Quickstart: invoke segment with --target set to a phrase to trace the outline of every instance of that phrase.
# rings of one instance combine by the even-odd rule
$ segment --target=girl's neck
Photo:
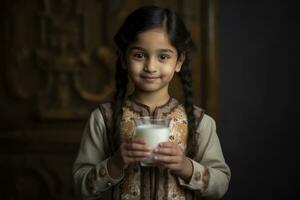
[[[160,93],[150,93],[146,92],[134,91],[132,95],[131,96],[133,99],[139,103],[146,105],[150,108],[151,113],[152,112],[154,111],[156,107],[163,105],[170,99],[170,96],[168,92]]]

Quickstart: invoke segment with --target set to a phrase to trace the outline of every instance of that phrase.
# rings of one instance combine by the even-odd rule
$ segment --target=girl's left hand
[[[166,168],[170,169],[172,173],[182,177],[184,179],[189,180],[189,179],[192,175],[192,171],[193,171],[191,162],[185,155],[182,149],[177,143],[171,142],[163,142],[159,144],[159,145],[154,151],[156,155],[155,154],[155,159],[158,163]]]

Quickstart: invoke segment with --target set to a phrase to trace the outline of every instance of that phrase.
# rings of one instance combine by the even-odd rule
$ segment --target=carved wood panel
[[[114,87],[114,72],[115,50],[112,38],[117,29],[129,12],[142,5],[155,4],[175,9],[183,18],[191,32],[199,48],[191,67],[194,80],[195,101],[215,117],[217,116],[218,73],[216,27],[216,0],[168,0],[164,1],[150,0],[88,0],[3,0],[1,7],[0,59],[0,191],[0,199],[53,199],[77,199],[72,184],[71,167],[78,149],[81,135],[85,122],[91,110],[96,107],[98,102],[112,98]],[[181,99],[182,93],[178,88],[182,86],[176,78],[170,92],[176,97]]]

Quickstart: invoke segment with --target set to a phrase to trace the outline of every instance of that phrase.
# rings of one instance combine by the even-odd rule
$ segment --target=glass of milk
[[[165,142],[169,140],[169,136],[170,130],[169,126],[171,119],[172,118],[168,118],[160,117],[162,118],[150,117],[142,117],[138,118],[134,118],[135,130],[135,138],[139,138],[144,140],[147,147],[151,149],[153,149],[152,150],[151,154],[147,157],[147,159],[141,162],[141,166],[154,166],[155,164],[154,157],[155,155],[153,151],[161,142]]]

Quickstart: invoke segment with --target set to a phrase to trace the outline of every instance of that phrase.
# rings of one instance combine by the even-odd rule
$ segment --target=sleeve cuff
[[[192,177],[188,183],[182,179],[178,177],[178,178],[180,185],[192,190],[196,190],[202,192],[207,188],[209,177],[209,172],[207,168],[199,163],[191,159],[190,160],[192,161],[193,171]]]
[[[124,177],[124,171],[122,174],[118,179],[115,179],[113,178],[109,175],[107,167],[109,158],[108,158],[95,166],[89,173],[87,177],[88,188],[90,188],[90,192],[93,194],[98,194],[103,191],[107,190],[111,187],[119,183]]]

